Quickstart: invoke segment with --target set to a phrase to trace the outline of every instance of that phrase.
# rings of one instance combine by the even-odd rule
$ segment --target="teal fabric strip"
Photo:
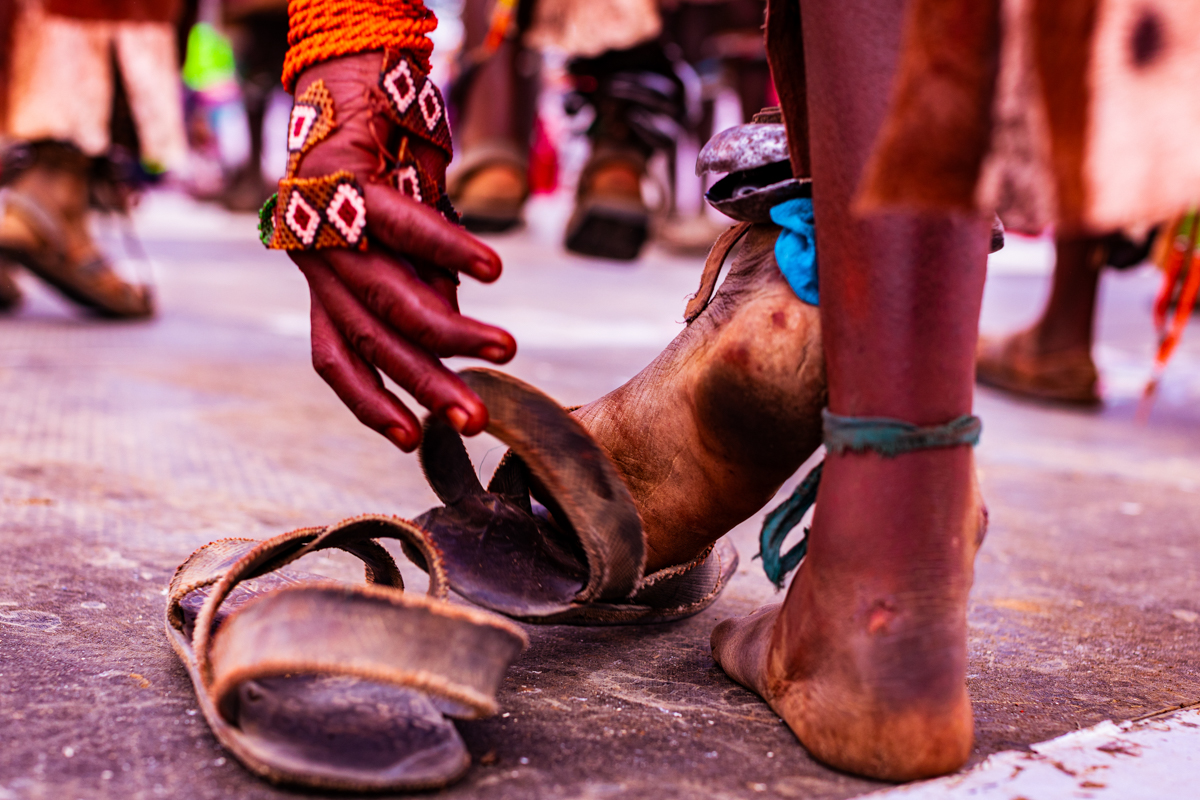
[[[839,416],[825,409],[822,413],[825,445],[828,452],[839,454],[846,451],[859,452],[872,451],[889,458],[918,450],[967,444],[974,446],[978,443],[981,432],[981,420],[973,415],[964,415],[942,425],[921,427],[899,420],[884,418]]]
[[[783,275],[800,300],[814,306],[818,305],[819,293],[814,217],[811,198],[794,198],[773,207],[770,211],[771,220],[784,229],[777,238],[775,248],[776,261]]]
[[[872,451],[889,458],[918,450],[965,445],[976,446],[979,440],[982,426],[978,417],[967,414],[942,425],[920,426],[889,418],[852,417],[836,415],[826,409],[822,411],[826,451],[835,454]],[[796,488],[790,497],[766,515],[760,535],[760,554],[766,575],[778,589],[782,589],[786,576],[799,565],[807,553],[808,535],[786,553],[781,552],[784,540],[815,503],[823,468],[823,462],[815,467]]]
[[[797,567],[807,553],[807,528],[804,538],[786,553],[781,553],[783,543],[788,534],[799,524],[808,510],[814,505],[823,467],[822,461],[809,473],[788,499],[766,515],[760,535],[760,550],[764,571],[778,589],[782,589],[784,577]]]

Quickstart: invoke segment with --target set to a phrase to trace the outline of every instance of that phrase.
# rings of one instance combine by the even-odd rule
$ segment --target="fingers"
[[[357,298],[373,315],[414,344],[441,357],[460,355],[477,357],[496,363],[506,363],[516,354],[516,341],[504,330],[461,315],[444,291],[450,287],[447,279],[440,279],[444,285],[432,286],[422,280],[413,268],[396,258],[376,252],[361,253],[341,250],[328,250],[323,257]]]
[[[492,282],[501,274],[501,260],[495,252],[464,230],[450,223],[438,212],[415,201],[388,187],[377,184],[366,184],[366,190],[368,227],[376,242],[399,254],[428,262],[448,270],[467,274],[483,282]]]
[[[307,256],[296,260],[308,279],[314,298],[314,307],[319,304],[349,350],[362,361],[379,369],[412,395],[422,405],[443,418],[460,433],[470,436],[480,432],[488,425],[487,409],[476,395],[434,355],[388,328],[363,305],[324,261],[318,257]]]
[[[316,371],[363,424],[385,436],[403,451],[410,452],[420,443],[421,429],[418,419],[383,384],[376,370],[353,353],[331,319],[314,291],[311,300],[311,319],[313,364]]]

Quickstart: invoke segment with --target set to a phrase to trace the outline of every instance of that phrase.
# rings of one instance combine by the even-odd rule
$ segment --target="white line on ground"
[[[1144,720],[1116,723],[1109,721],[1031,746],[1031,752],[1007,751],[992,755],[976,767],[960,774],[865,795],[872,800],[956,800],[961,797],[976,800],[1063,800],[1081,798],[1097,800],[1158,800],[1165,798],[1196,797],[1200,781],[1200,708]]]

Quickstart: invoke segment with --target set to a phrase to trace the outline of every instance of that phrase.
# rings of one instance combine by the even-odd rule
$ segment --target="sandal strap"
[[[510,662],[528,646],[527,636],[515,625],[494,614],[380,586],[316,583],[280,589],[253,601],[225,621],[213,639],[208,664],[211,677],[207,690],[224,720],[235,723],[247,682],[285,676],[310,675],[355,677],[430,694],[444,714],[468,720],[488,716],[498,710],[495,696]]]
[[[701,277],[700,285],[696,293],[689,299],[685,309],[685,323],[690,325],[704,310],[710,303],[723,265],[729,254],[751,228],[752,222],[740,222],[720,234],[709,251]]]
[[[981,419],[972,415],[964,415],[941,425],[919,426],[901,420],[879,417],[855,417],[836,415],[826,409],[822,412],[825,445],[828,453],[863,452],[871,451],[888,458],[920,450],[978,444],[982,427]],[[760,535],[760,553],[764,571],[777,589],[782,589],[785,577],[799,565],[808,552],[808,528],[802,540],[785,553],[781,552],[784,540],[815,503],[824,465],[823,461],[815,466],[786,500],[766,515]]]
[[[574,599],[576,603],[627,598],[643,581],[645,561],[645,544],[641,521],[629,491],[614,465],[582,426],[555,401],[524,382],[490,369],[469,369],[458,373],[462,380],[483,399],[489,411],[488,431],[511,447],[561,509],[579,539],[586,556],[588,570],[587,583]]]
[[[448,585],[440,554],[421,529],[407,520],[379,515],[365,515],[344,521],[328,528],[307,528],[283,534],[260,543],[244,554],[217,578],[195,621],[193,645],[200,673],[207,685],[211,683],[210,646],[218,609],[237,584],[278,569],[309,553],[333,547],[347,551],[364,561],[367,566],[367,580],[373,583],[403,589],[403,582],[393,560],[374,539],[393,538],[401,540],[418,553],[429,573],[429,595],[437,600],[446,597]],[[177,628],[182,622],[182,611],[177,602],[168,615]],[[221,625],[227,625],[237,615],[231,615]]]
[[[216,583],[248,554],[257,549],[282,547],[296,539],[310,539],[324,531],[325,526],[298,529],[264,541],[244,538],[229,538],[213,541],[194,552],[177,568],[168,586],[168,618],[175,627],[182,629],[184,622],[183,599],[197,590]],[[373,582],[379,576],[379,582],[389,585],[404,586],[394,562],[386,550],[362,547],[357,555],[365,556],[366,580]]]

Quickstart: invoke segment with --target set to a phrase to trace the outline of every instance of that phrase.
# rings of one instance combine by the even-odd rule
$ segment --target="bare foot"
[[[886,780],[910,780],[948,773],[965,764],[973,744],[973,720],[966,688],[966,604],[973,573],[973,560],[986,524],[969,447],[922,451],[887,460],[874,454],[827,457],[808,553],[792,582],[784,603],[762,608],[747,617],[723,621],[712,634],[713,656],[731,678],[761,695],[786,722],[814,757],[844,771]]]
[[[623,386],[574,412],[577,418],[608,451],[624,477],[641,514],[648,545],[647,572],[690,561],[724,533],[759,510],[821,443],[820,411],[827,402],[818,309],[799,301],[780,273],[773,256],[777,227],[765,225],[752,228],[734,259],[729,274],[708,307],[650,365]]]

